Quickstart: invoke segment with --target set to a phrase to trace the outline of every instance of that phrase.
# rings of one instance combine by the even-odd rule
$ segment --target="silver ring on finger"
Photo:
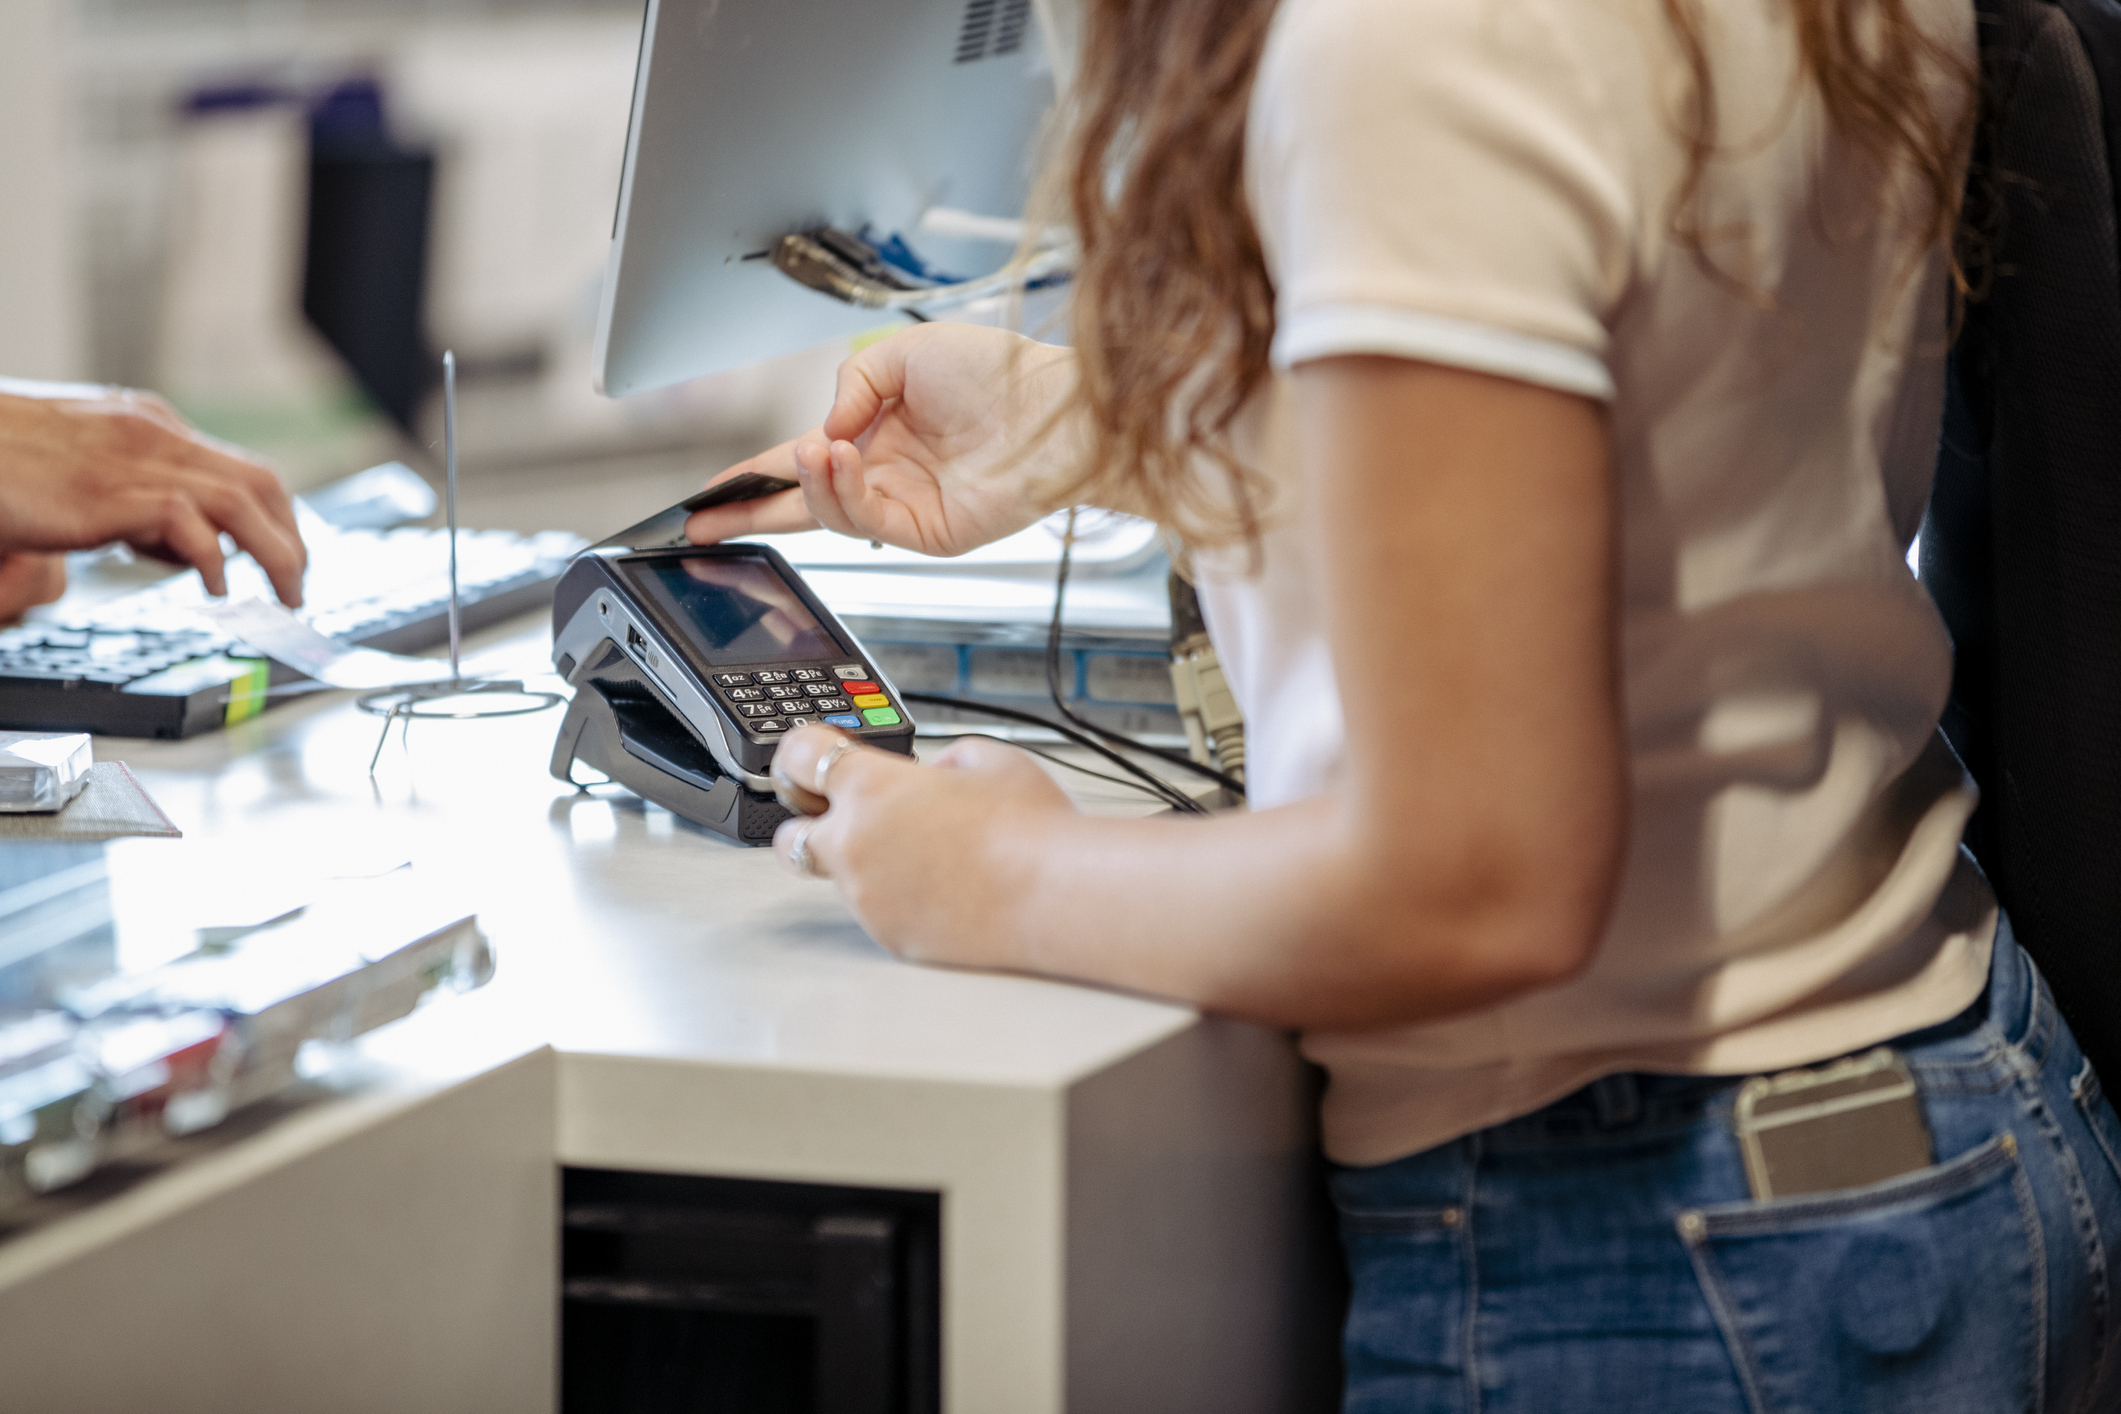
[[[810,835],[814,825],[806,821],[797,828],[789,856],[789,864],[800,875],[811,878],[824,878],[810,849]]]
[[[833,765],[845,754],[860,749],[861,743],[853,737],[846,737],[837,742],[818,762],[814,770],[815,793],[830,798],[827,786],[828,773]]]

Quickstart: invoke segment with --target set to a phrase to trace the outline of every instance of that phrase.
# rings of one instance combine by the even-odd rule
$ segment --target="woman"
[[[1949,680],[1950,644],[1903,558],[1926,498],[1941,401],[1953,230],[1972,106],[1973,24],[1960,0],[1104,0],[1091,6],[1067,185],[1084,250],[1072,352],[944,325],[909,331],[849,361],[823,427],[742,467],[799,476],[801,491],[695,517],[693,539],[815,526],[952,555],[1078,500],[1154,516],[1189,544],[1215,639],[1247,713],[1251,813],[1204,823],[1086,819],[1024,758],[971,740],[924,768],[805,731],[783,746],[777,768],[830,806],[782,830],[781,852],[834,882],[874,937],[911,958],[1084,978],[1297,1028],[1331,1076],[1322,1119],[1356,1289],[1346,1337],[1349,1410],[2114,1409],[2121,1395],[2109,1258],[2121,1245],[2121,1127],[1958,841],[1974,794],[1935,731]],[[1913,1070],[1930,1162],[1853,1190],[1756,1199],[1732,1127],[1742,1081],[1884,1046]],[[1074,900],[1095,889],[1102,926],[1082,930]]]

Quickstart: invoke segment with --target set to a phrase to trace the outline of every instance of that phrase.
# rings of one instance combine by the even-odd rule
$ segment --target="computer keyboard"
[[[265,661],[196,612],[208,600],[198,575],[186,572],[142,590],[75,611],[0,631],[0,728],[88,731],[123,736],[182,738],[247,718],[272,701],[269,690],[302,680],[292,670]],[[439,529],[344,530],[305,515],[302,530],[311,555],[299,617],[325,635],[356,645],[396,652],[415,652],[447,642],[448,535]],[[570,557],[588,542],[567,532],[459,531],[460,626],[467,632],[544,605]],[[274,598],[268,580],[247,555],[228,561],[229,597]]]

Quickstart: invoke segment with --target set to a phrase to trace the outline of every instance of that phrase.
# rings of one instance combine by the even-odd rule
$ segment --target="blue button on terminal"
[[[823,723],[845,729],[859,729],[864,724],[859,716],[852,714],[835,714],[822,717]]]

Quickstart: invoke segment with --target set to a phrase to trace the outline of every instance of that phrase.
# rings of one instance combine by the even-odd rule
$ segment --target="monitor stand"
[[[775,828],[791,814],[771,795],[750,789],[723,773],[705,746],[663,702],[650,682],[611,640],[603,639],[568,679],[576,691],[559,731],[550,767],[552,776],[586,789],[573,773],[577,761],[619,785],[685,819],[747,846],[770,845]]]

